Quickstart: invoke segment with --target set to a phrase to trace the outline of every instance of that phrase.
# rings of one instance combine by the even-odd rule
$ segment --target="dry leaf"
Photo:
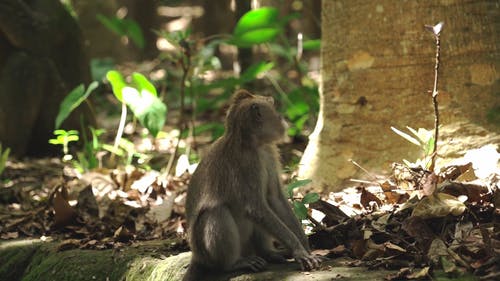
[[[54,195],[52,202],[52,205],[55,213],[54,215],[55,221],[55,225],[59,227],[61,226],[65,226],[71,223],[76,216],[76,212],[74,210],[70,205],[67,200],[67,196],[63,196],[63,193],[67,195],[67,191],[65,187],[61,187],[63,188],[57,190]]]
[[[363,187],[362,188],[360,201],[361,205],[365,208],[367,208],[370,206],[370,202],[376,202],[380,207],[382,204],[382,203],[380,199],[372,193],[368,191]]]
[[[438,182],[438,178],[436,174],[435,173],[431,173],[423,176],[421,185],[422,187],[422,191],[424,195],[429,196],[433,194],[436,190],[436,187]]]
[[[408,275],[407,276],[408,279],[423,279],[425,278],[426,280],[430,277],[429,272],[430,267],[425,267],[423,268],[417,272],[412,273]]]
[[[152,206],[151,208],[146,215],[146,216],[154,221],[161,223],[162,222],[166,221],[170,218],[174,204],[175,196],[176,195],[172,194],[171,195],[164,198],[162,202],[158,205]]]
[[[465,210],[466,206],[454,196],[444,193],[440,193],[433,195],[424,197],[421,201],[417,203],[412,213],[412,216],[415,217],[430,218],[443,217],[449,214],[457,216],[462,214]]]

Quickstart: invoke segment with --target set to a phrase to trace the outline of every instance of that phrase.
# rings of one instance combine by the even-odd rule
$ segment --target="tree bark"
[[[14,155],[21,156],[26,155],[47,155],[57,149],[48,143],[54,129],[54,121],[59,109],[60,103],[69,92],[80,83],[88,83],[90,79],[90,73],[87,59],[83,49],[83,39],[78,25],[58,0],[38,0],[32,1],[10,0],[1,0],[0,5],[0,142],[5,147],[10,147]],[[93,125],[95,121],[86,105],[84,105],[68,118],[62,127],[74,129],[80,129],[80,114],[86,116],[87,124]]]
[[[412,161],[423,155],[418,148],[390,131],[391,126],[403,129],[407,126],[432,130],[434,117],[431,94],[433,84],[435,51],[434,36],[423,28],[425,24],[432,25],[444,20],[444,27],[441,33],[441,58],[438,95],[441,122],[438,164],[462,156],[467,148],[472,148],[489,143],[499,144],[498,109],[500,105],[498,91],[500,84],[500,10],[498,1],[432,0],[395,2],[391,1],[371,2],[356,0],[322,1],[322,58],[321,107],[318,122],[302,159],[299,173],[301,177],[313,179],[316,187],[323,190],[338,190],[347,185],[352,178],[371,179],[348,161],[353,160],[372,173],[388,172],[391,163],[400,161],[404,158]]]

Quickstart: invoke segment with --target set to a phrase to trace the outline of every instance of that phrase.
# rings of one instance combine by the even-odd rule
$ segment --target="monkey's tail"
[[[202,281],[203,277],[206,272],[204,266],[199,263],[192,261],[191,262],[183,278],[183,281]]]

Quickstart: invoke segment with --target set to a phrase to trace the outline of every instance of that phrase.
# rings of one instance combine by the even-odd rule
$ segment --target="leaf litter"
[[[395,163],[390,177],[360,183],[341,192],[332,193],[313,203],[308,204],[310,243],[317,253],[329,258],[350,257],[349,265],[399,270],[386,278],[388,280],[428,279],[437,277],[494,280],[500,278],[500,238],[499,223],[500,194],[499,189],[500,175],[498,171],[482,178],[476,177],[473,165],[469,163],[446,166],[439,174]],[[5,240],[26,237],[39,237],[43,240],[61,240],[59,251],[76,248],[85,249],[99,249],[120,248],[138,241],[158,239],[175,239],[172,249],[173,253],[188,250],[185,234],[184,204],[187,186],[190,176],[189,167],[184,168],[184,173],[178,171],[176,176],[168,176],[152,170],[148,171],[132,167],[117,169],[99,169],[79,175],[56,159],[38,159],[22,162],[10,161],[0,183],[0,239]]]

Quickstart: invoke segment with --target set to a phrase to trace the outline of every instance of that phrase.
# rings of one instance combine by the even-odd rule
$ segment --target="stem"
[[[180,114],[178,122],[179,134],[177,140],[176,145],[167,165],[166,170],[166,175],[169,175],[171,170],[178,151],[179,145],[181,138],[181,136],[186,126],[185,125],[184,115],[185,107],[185,86],[189,72],[191,64],[191,58],[190,54],[191,54],[189,49],[185,49],[184,52],[185,57],[181,59],[181,65],[183,72],[181,80],[180,91],[181,100],[180,103]]]
[[[122,109],[120,121],[119,125],[115,139],[113,147],[115,152],[117,150],[119,143],[122,137],[125,125],[127,113],[127,107],[125,103],[126,102],[122,102]],[[115,158],[115,154],[114,152],[111,154],[110,161],[112,163],[114,163]]]
[[[434,109],[435,120],[434,125],[434,142],[431,159],[431,164],[429,168],[430,172],[434,170],[437,153],[437,145],[439,134],[439,116],[437,96],[438,96],[438,92],[437,88],[438,84],[438,74],[440,58],[440,33],[435,34],[436,44],[436,49],[435,66],[434,68],[435,72],[434,81],[434,85],[432,93],[432,98]]]
[[[181,77],[180,94],[181,98],[180,105],[180,110],[179,123],[180,127],[182,127],[184,122],[185,100],[185,86],[190,67],[190,56],[186,54],[186,62],[182,61],[181,65],[183,70],[182,79]]]

